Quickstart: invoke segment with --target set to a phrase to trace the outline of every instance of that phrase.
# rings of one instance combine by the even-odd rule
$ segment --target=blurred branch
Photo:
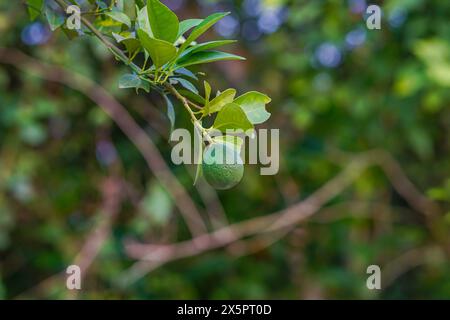
[[[439,206],[421,193],[406,175],[400,165],[387,151],[380,149],[376,149],[371,152],[374,164],[379,165],[393,185],[396,190],[409,204],[413,209],[426,215],[432,215],[439,212]],[[349,153],[334,149],[330,151],[330,154],[340,162],[344,163],[353,158],[354,154]]]
[[[448,236],[448,232],[445,226],[442,222],[439,205],[423,195],[407,176],[400,165],[387,151],[380,149],[376,149],[371,152],[373,163],[381,168],[399,195],[401,195],[411,208],[424,215],[426,220],[427,226],[435,240],[439,242],[446,253],[450,258],[450,239]],[[336,157],[337,160],[344,163],[348,162],[352,157],[352,155],[338,150],[331,150],[331,154]]]
[[[289,227],[275,232],[258,235],[251,239],[238,241],[230,244],[227,248],[229,253],[236,258],[257,253],[269,247],[291,232],[296,227]],[[117,285],[123,287],[127,287],[140,279],[149,273],[166,264],[170,260],[139,260],[121,274],[117,281]],[[163,249],[168,247],[171,245],[155,245],[155,250]]]
[[[198,235],[206,232],[206,227],[194,203],[188,193],[173,175],[156,147],[143,129],[139,127],[124,106],[123,106],[110,94],[102,87],[93,82],[88,78],[81,75],[64,69],[60,67],[48,65],[26,55],[19,51],[14,49],[0,48],[0,63],[13,65],[19,69],[33,74],[47,80],[63,84],[84,94],[101,107],[115,122],[118,126],[136,146],[145,159],[148,166],[155,176],[171,195],[189,228],[193,235]]]
[[[123,190],[123,184],[121,179],[117,177],[108,177],[103,183],[102,187],[103,201],[102,207],[100,209],[100,213],[101,219],[98,224],[87,238],[82,248],[74,261],[74,264],[79,266],[82,271],[82,278],[86,277],[86,271],[91,265],[111,232],[112,222],[114,221],[120,210],[121,203],[124,195]]]
[[[400,277],[407,272],[419,266],[427,263],[426,259],[427,253],[435,249],[433,248],[423,247],[425,248],[417,248],[409,250],[387,264],[382,268],[383,272],[382,285],[383,291],[390,286]]]
[[[110,236],[113,222],[116,218],[120,211],[121,204],[124,196],[122,180],[117,177],[111,176],[104,181],[102,187],[103,203],[99,213],[100,220],[88,236],[84,244],[79,253],[72,264],[79,266],[81,271],[81,280],[86,277],[88,269],[92,264],[107,240]],[[77,297],[78,292],[77,290],[70,292],[73,298]]]
[[[362,172],[370,166],[376,165],[381,167],[395,189],[408,203],[414,209],[424,214],[434,236],[444,247],[449,252],[447,235],[442,230],[436,218],[439,214],[440,210],[437,205],[422,194],[407,177],[398,163],[387,153],[381,150],[375,150],[345,159],[349,163],[337,176],[326,183],[314,193],[304,200],[281,211],[227,226],[207,234],[205,226],[192,201],[187,201],[194,206],[186,213],[184,206],[179,207],[191,229],[194,236],[192,239],[174,244],[160,245],[131,243],[125,245],[129,256],[140,260],[125,272],[125,276],[133,275],[127,279],[135,280],[149,272],[169,262],[183,258],[198,255],[215,249],[229,246],[252,236],[266,236],[270,234],[280,234],[316,213],[333,198],[341,193],[359,177]],[[124,132],[120,121],[124,110],[126,115],[137,128],[138,132],[132,132],[131,138],[146,157],[140,144],[146,135],[140,136],[141,129],[135,124],[127,112],[120,107],[114,106],[109,112]],[[113,45],[98,32],[87,20],[83,18],[82,22],[109,48],[121,57],[125,58],[122,51]],[[176,98],[180,100],[194,119],[187,100],[181,95],[169,83],[165,86]],[[101,95],[97,96],[95,92],[90,92],[85,88],[86,92],[96,101],[100,101],[99,105],[103,105],[108,98],[108,93],[100,91]],[[61,0],[56,0],[63,8],[66,4]],[[159,171],[154,169],[155,176]],[[121,114],[117,114],[117,107]],[[163,160],[161,165],[166,166]],[[152,169],[152,163],[148,164]],[[166,167],[161,168],[168,171]],[[154,145],[150,146],[155,149]]]
[[[356,179],[365,168],[371,164],[371,155],[368,153],[355,158],[342,172],[305,200],[279,212],[264,216],[255,218],[222,228],[209,234],[202,235],[190,240],[175,244],[167,245],[126,244],[126,249],[129,256],[140,260],[128,270],[124,272],[124,277],[130,281],[134,281],[146,274],[145,271],[149,272],[166,263],[183,258],[196,255],[215,249],[227,246],[237,241],[253,235],[275,232],[288,229],[319,211],[322,206],[341,192]]]
[[[213,229],[216,230],[228,224],[228,220],[224,209],[218,195],[216,190],[211,187],[204,179],[199,179],[195,186],[201,199],[205,206],[208,217],[211,223]],[[192,175],[193,180],[195,175]]]
[[[72,263],[80,268],[81,272],[81,279],[85,278],[90,267],[99,253],[105,242],[110,236],[113,222],[119,213],[123,197],[123,185],[122,181],[119,177],[109,176],[103,182],[101,187],[102,195],[102,204],[95,219],[97,223],[92,229],[79,252]],[[32,288],[21,294],[18,298],[26,297],[29,293],[39,291],[46,292],[51,291],[51,289],[57,282],[64,283],[64,279],[68,276],[65,271],[51,276],[41,282]],[[78,291],[67,292],[72,298],[76,298]]]
[[[371,212],[376,212],[378,213],[382,211],[393,210],[399,211],[401,210],[409,213],[413,210],[398,206],[392,206],[383,202],[369,201],[360,201],[357,200],[353,201],[347,201],[334,204],[322,209],[319,214],[315,215],[310,221],[319,224],[328,224],[340,221],[341,220],[350,218],[369,219],[376,221],[384,221],[387,217],[379,215],[375,215]]]
[[[126,244],[126,249],[130,257],[142,260],[136,263],[131,270],[139,264],[141,277],[145,274],[143,261],[152,261],[147,266],[152,270],[168,262],[191,256],[198,255],[211,250],[227,246],[241,239],[263,233],[279,231],[291,227],[308,218],[320,210],[328,202],[343,191],[360,176],[362,172],[371,166],[376,165],[391,169],[385,173],[390,175],[394,186],[401,195],[408,193],[406,199],[409,203],[412,199],[410,192],[413,192],[415,197],[420,196],[420,202],[415,199],[409,204],[416,207],[419,202],[421,208],[435,212],[437,206],[429,200],[424,201],[422,196],[407,178],[399,166],[395,166],[391,163],[387,164],[383,161],[391,161],[386,156],[380,157],[380,150],[374,150],[355,156],[341,172],[318,190],[303,201],[281,211],[228,226],[211,233],[199,236],[187,241],[169,245],[152,245],[133,243]]]
[[[231,244],[227,247],[227,251],[231,254],[236,257],[240,257],[255,254],[271,246],[283,238],[287,235],[293,230],[298,228],[296,226],[292,226],[272,233],[266,233],[259,235],[257,235],[253,238],[246,240],[238,241]]]

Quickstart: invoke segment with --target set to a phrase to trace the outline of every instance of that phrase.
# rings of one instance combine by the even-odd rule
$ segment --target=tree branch
[[[377,165],[382,167],[387,175],[392,172],[386,170],[384,162],[389,158],[384,157],[380,158],[380,150],[373,150],[356,156],[339,174],[306,199],[288,208],[281,211],[228,226],[211,233],[200,236],[188,241],[167,245],[160,245],[129,243],[125,245],[129,256],[140,260],[135,265],[139,267],[139,276],[145,276],[145,266],[151,271],[169,262],[183,258],[198,255],[219,248],[227,246],[237,241],[254,235],[280,231],[295,225],[316,213],[328,202],[344,190],[359,177],[364,170],[371,166]],[[402,177],[407,179],[400,167],[394,167],[401,172],[396,172],[395,177]],[[427,199],[428,205],[433,204],[433,210],[438,210],[437,205]],[[400,187],[400,181],[394,180],[393,184],[395,188]],[[411,198],[405,198],[413,207],[416,202],[410,202]],[[444,251],[449,249],[443,244]],[[134,271],[134,265],[129,269]],[[402,195],[401,188],[398,192]],[[422,199],[424,197],[419,193]]]
[[[103,88],[88,78],[81,75],[64,69],[60,67],[47,65],[37,60],[27,56],[20,51],[12,49],[0,48],[0,61],[14,66],[23,71],[32,73],[44,79],[66,85],[82,93],[93,101],[103,109],[115,122],[118,126],[134,144],[143,156],[149,168],[155,176],[171,195],[176,205],[193,235],[198,235],[206,232],[207,230],[202,218],[189,194],[173,175],[156,147],[143,129],[139,127],[124,107],[111,95]]]

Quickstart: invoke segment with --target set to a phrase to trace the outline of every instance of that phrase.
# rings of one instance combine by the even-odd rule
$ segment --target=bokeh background
[[[231,191],[215,192],[203,182],[197,187],[192,186],[193,167],[174,166],[170,161],[169,125],[160,96],[118,89],[118,78],[127,71],[95,38],[83,37],[70,41],[62,31],[51,32],[43,18],[30,23],[24,4],[19,1],[0,1],[0,47],[4,48],[0,55],[0,298],[71,298],[64,281],[54,277],[74,261],[87,239],[100,228],[106,232],[104,242],[87,270],[78,299],[172,299],[176,298],[243,299],[331,299],[450,298],[450,264],[448,250],[450,223],[450,2],[439,0],[403,0],[373,1],[382,7],[382,30],[367,30],[365,23],[366,0],[295,1],[281,0],[208,1],[164,0],[182,18],[203,17],[215,11],[232,11],[204,39],[221,37],[240,40],[229,50],[249,58],[244,62],[222,62],[200,68],[215,89],[234,87],[240,92],[258,90],[271,96],[273,100],[269,107],[272,117],[264,127],[281,129],[281,167],[277,176],[260,176],[258,166],[248,166],[243,181]],[[137,149],[102,109],[80,92],[29,73],[31,66],[12,62],[18,51],[35,58],[34,63],[46,62],[86,76],[107,89],[122,103],[157,146],[176,178],[183,184],[202,212],[227,219],[231,223],[269,214],[290,206],[305,198],[339,173],[355,155],[376,149],[388,152],[421,193],[439,208],[431,218],[410,205],[379,167],[371,167],[315,215],[284,234],[269,236],[269,243],[243,243],[171,262],[144,274],[126,285],[120,281],[135,262],[125,251],[124,242],[135,240],[150,243],[169,243],[189,239],[189,234],[168,192],[161,186]],[[111,180],[120,183],[121,202],[116,205],[114,219],[108,225],[108,203],[103,203]],[[369,291],[366,287],[366,267],[374,263],[382,268],[382,290]],[[190,122],[178,104],[176,127],[190,127]]]

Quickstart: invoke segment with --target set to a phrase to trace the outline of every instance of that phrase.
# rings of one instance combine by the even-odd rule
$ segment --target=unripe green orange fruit
[[[216,189],[220,190],[224,190],[232,188],[240,182],[244,173],[244,165],[239,153],[236,149],[226,144],[218,143],[213,143],[206,148],[203,155],[203,164],[202,162],[203,175],[209,184]]]

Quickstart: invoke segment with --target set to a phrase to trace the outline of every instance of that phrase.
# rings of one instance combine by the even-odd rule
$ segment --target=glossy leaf
[[[144,7],[140,9],[137,7],[136,6],[137,15],[136,19],[139,29],[141,29],[147,33],[150,37],[154,37],[153,33],[152,32],[148,16],[148,13],[147,6],[144,6]]]
[[[197,89],[192,83],[185,79],[181,78],[171,78],[175,80],[182,86],[186,89],[196,94],[198,94],[199,93]]]
[[[125,47],[128,53],[129,57],[130,58],[136,55],[141,49],[141,44],[139,40],[134,38],[128,38],[126,39],[125,39],[120,43],[124,44]]]
[[[205,103],[203,109],[202,108],[203,115],[206,115],[210,113],[209,108],[211,93],[212,89],[210,85],[207,81],[204,81],[204,87],[205,99]]]
[[[30,20],[35,20],[41,13],[43,7],[44,1],[45,0],[28,0],[26,1],[27,7],[27,9]]]
[[[147,12],[150,25],[154,38],[166,41],[170,43],[174,43],[177,38],[179,30],[179,24],[178,17],[166,6],[158,0],[147,0]]]
[[[149,54],[155,66],[159,68],[168,62],[175,57],[176,53],[176,48],[170,43],[166,41],[152,38],[146,33],[142,30],[139,29],[137,32],[142,45]]]
[[[230,13],[228,12],[226,13],[215,13],[202,20],[202,22],[198,24],[180,48],[179,53],[181,53],[194,41],[204,33],[210,28],[217,22]]]
[[[188,20],[181,21],[179,25],[179,30],[178,34],[177,39],[180,37],[189,30],[199,25],[203,20],[201,19],[186,19]]]
[[[212,89],[210,85],[207,81],[204,81],[205,100],[206,104],[209,104],[210,100],[211,93]]]
[[[178,67],[185,67],[198,64],[211,63],[211,62],[231,60],[246,60],[243,57],[228,53],[217,51],[201,51],[203,52],[198,52],[185,57],[180,58],[177,62]]]
[[[110,17],[112,19],[121,23],[125,25],[129,28],[131,28],[131,21],[129,17],[124,13],[119,11],[111,11],[106,13],[106,15]]]
[[[262,123],[266,121],[270,118],[271,114],[267,112],[265,108],[266,104],[270,103],[271,99],[266,95],[256,91],[252,91],[245,94],[236,99],[233,103],[239,104],[246,114],[251,123],[258,124]]]
[[[230,103],[223,107],[223,108],[218,114],[216,118],[213,126],[214,128],[223,132],[226,132],[226,130],[237,130],[241,129],[245,131],[254,127],[247,118],[246,114],[238,104]]]
[[[174,128],[175,124],[175,112],[173,104],[170,99],[165,95],[164,94],[164,98],[166,102],[167,112],[167,116],[170,122],[170,132],[172,132]]]
[[[212,100],[210,102],[208,106],[208,110],[205,110],[205,114],[207,113],[209,114],[213,113],[218,112],[226,105],[233,102],[234,98],[236,94],[236,90],[234,89],[228,89],[223,92],[219,94]]]
[[[208,50],[222,46],[234,43],[237,41],[235,40],[218,40],[216,41],[212,41],[204,43],[198,44],[187,49],[183,52],[181,56],[186,56],[200,51],[204,51]]]
[[[183,75],[187,77],[191,78],[195,80],[198,80],[198,78],[194,73],[189,70],[185,68],[180,68],[175,71],[176,74]]]
[[[147,82],[142,80],[135,74],[124,74],[119,80],[119,88],[125,89],[126,88],[135,88],[136,90],[141,89],[145,90],[147,92],[151,91],[150,90],[150,84]]]
[[[129,58],[133,57],[134,56],[140,51],[142,47],[140,41],[137,39],[133,37],[124,37],[121,35],[116,33],[112,33],[113,37],[115,38],[117,42],[123,44],[125,47],[127,51]]]
[[[45,15],[47,19],[47,21],[51,30],[54,31],[63,25],[65,21],[65,19],[64,15],[59,12],[55,11],[51,6],[47,4],[44,9]]]
[[[118,33],[112,32],[112,35],[115,40],[119,43],[125,39],[127,38],[127,37],[123,35]]]
[[[183,89],[179,89],[181,90],[178,90],[180,94],[184,96],[193,102],[203,105],[205,102],[204,98],[202,97],[198,94],[196,94],[188,90]]]

